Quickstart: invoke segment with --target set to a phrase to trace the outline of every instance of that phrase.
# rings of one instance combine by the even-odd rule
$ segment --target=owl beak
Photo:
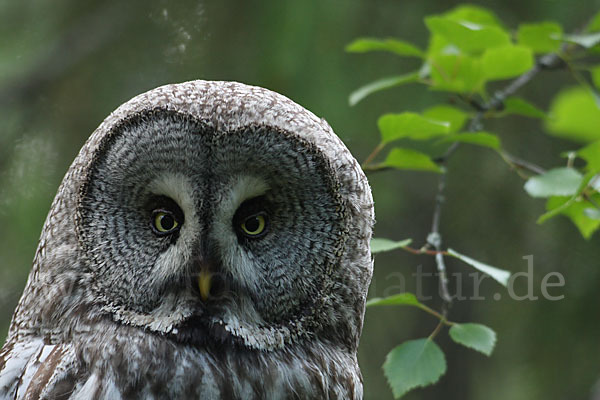
[[[200,294],[203,301],[205,301],[209,298],[212,282],[212,273],[205,267],[200,269],[198,276],[198,280],[197,281]]]

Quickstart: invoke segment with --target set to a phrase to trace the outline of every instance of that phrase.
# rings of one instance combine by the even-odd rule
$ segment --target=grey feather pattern
[[[87,141],[64,177],[45,223],[26,288],[14,314],[7,341],[0,354],[0,399],[102,398],[305,399],[362,399],[362,380],[356,358],[372,264],[369,245],[374,217],[370,187],[359,165],[326,122],[285,97],[265,89],[232,82],[194,81],[160,87],[135,97],[110,114]],[[268,218],[266,235],[254,237],[242,233],[238,219],[256,212]],[[152,214],[167,208],[181,225],[167,235],[150,228]],[[202,299],[195,284],[199,272],[207,267],[215,277],[209,300]]]

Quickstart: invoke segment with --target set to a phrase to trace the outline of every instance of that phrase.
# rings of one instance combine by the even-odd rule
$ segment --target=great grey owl
[[[373,270],[369,245],[374,217],[370,188],[359,165],[326,122],[285,97],[265,89],[232,82],[194,81],[160,87],[133,98],[108,116],[86,142],[62,182],[45,223],[28,282],[13,317],[6,343],[0,354],[0,399],[149,399],[172,398],[226,399],[362,399],[362,379],[357,360],[357,348],[362,328],[366,294]]]

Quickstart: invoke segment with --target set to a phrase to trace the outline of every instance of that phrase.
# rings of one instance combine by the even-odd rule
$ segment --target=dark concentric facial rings
[[[264,321],[281,321],[309,309],[324,293],[324,277],[331,272],[342,243],[341,236],[347,225],[343,205],[335,190],[337,183],[328,163],[315,147],[280,130],[257,126],[226,133],[217,131],[188,116],[164,111],[154,111],[149,115],[140,115],[122,124],[109,136],[88,177],[80,206],[79,232],[88,244],[87,251],[94,262],[99,291],[116,303],[146,314],[161,304],[161,296],[171,291],[182,292],[191,280],[187,277],[208,270],[230,280],[239,290],[232,294],[245,297],[236,301],[249,301]]]
[[[374,215],[370,189],[362,169],[327,122],[284,96],[262,88],[231,82],[196,81],[162,86],[132,98],[112,112],[91,135],[65,175],[44,225],[33,267],[0,357],[0,398],[181,398],[234,399],[325,398],[362,399],[362,382],[357,361],[357,349],[363,323],[365,301],[373,264],[369,246]]]

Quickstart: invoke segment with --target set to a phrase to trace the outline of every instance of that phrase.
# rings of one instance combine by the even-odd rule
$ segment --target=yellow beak
[[[212,274],[208,269],[202,268],[198,276],[198,285],[201,297],[203,301],[207,300],[210,294]]]

